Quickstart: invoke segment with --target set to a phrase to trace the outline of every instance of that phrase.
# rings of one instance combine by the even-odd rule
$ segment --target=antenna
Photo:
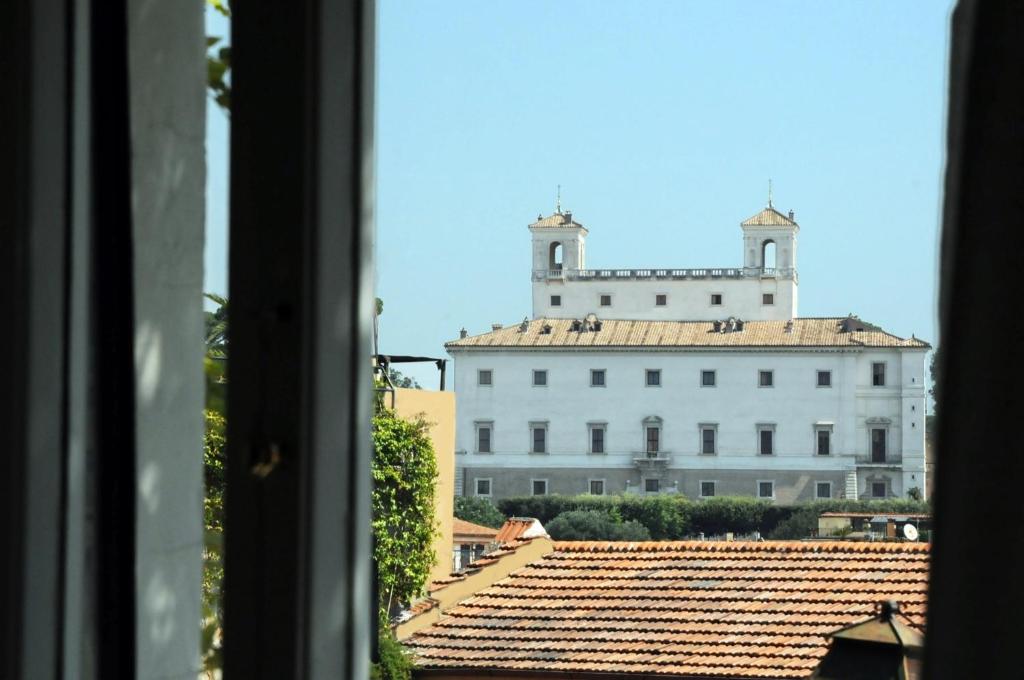
[[[768,207],[771,208],[773,207],[773,202],[772,181],[769,177],[768,182]]]
[[[561,214],[560,200],[560,183],[557,187],[556,208],[556,212],[557,214]]]
[[[903,529],[903,533],[905,538],[911,541],[916,541],[919,537],[919,533],[917,528],[913,525],[908,523],[904,525]]]

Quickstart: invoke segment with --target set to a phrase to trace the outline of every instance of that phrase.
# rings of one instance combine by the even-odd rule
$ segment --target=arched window
[[[765,269],[772,269],[776,268],[776,245],[774,241],[769,239],[762,243],[762,259],[761,266]]]
[[[554,242],[550,244],[549,263],[549,270],[562,270],[562,260],[563,256],[561,244],[560,242]]]

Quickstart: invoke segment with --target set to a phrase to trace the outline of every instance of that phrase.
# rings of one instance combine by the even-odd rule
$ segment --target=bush
[[[454,506],[454,517],[483,526],[498,529],[504,524],[505,516],[486,498],[471,496],[456,496]]]
[[[644,496],[625,496],[618,499],[617,509],[623,522],[634,521],[647,528],[653,540],[678,540],[687,536],[690,525],[690,515],[693,505],[683,496],[676,495]]]
[[[715,497],[693,504],[691,515],[691,529],[694,534],[702,532],[708,536],[720,535],[730,532],[737,534],[747,534],[764,529],[766,515],[773,506],[767,501],[744,497]]]
[[[650,540],[651,536],[647,528],[635,520],[622,522],[606,512],[598,510],[575,510],[562,513],[545,526],[549,534],[554,540],[598,540],[621,541],[639,541]]]
[[[403,646],[388,633],[381,633],[378,644],[379,656],[378,662],[372,665],[370,676],[371,680],[410,680],[412,676],[413,665]]]

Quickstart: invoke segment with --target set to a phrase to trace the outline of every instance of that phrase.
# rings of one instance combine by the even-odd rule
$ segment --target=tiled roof
[[[582,227],[582,225],[572,219],[572,212],[557,212],[543,219],[539,214],[537,221],[529,225],[530,227],[553,228],[576,227]]]
[[[496,536],[498,530],[469,522],[458,518],[454,518],[453,523],[453,535],[457,537],[464,537],[483,538],[491,540]]]
[[[787,333],[788,320],[745,321],[741,331],[715,332],[713,321],[601,320],[601,329],[597,331],[574,331],[572,319],[537,319],[521,324],[516,324],[479,335],[471,336],[446,343],[446,349],[527,347],[534,348],[549,348],[698,347],[781,347],[837,347],[930,348],[929,344],[916,338],[904,339],[867,324],[856,326],[865,330],[842,330],[852,317],[800,318],[792,320],[791,330]]]
[[[548,554],[448,610],[446,617],[405,641],[419,668],[458,671],[515,671],[636,673],[688,678],[806,678],[827,650],[827,636],[837,629],[871,616],[877,601],[897,599],[908,622],[920,629],[924,626],[929,554],[927,543],[790,542],[689,542],[561,542]]]
[[[515,541],[548,535],[542,524],[535,518],[513,517],[508,519],[505,523],[499,530],[495,538],[495,542],[502,544],[510,543]]]
[[[743,226],[797,226],[796,222],[769,205],[757,214],[745,220],[740,224]]]

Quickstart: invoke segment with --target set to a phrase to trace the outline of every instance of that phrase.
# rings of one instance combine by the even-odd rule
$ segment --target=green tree
[[[421,385],[414,378],[407,376],[392,368],[388,368],[388,375],[391,382],[395,387],[401,388],[422,389]]]
[[[505,516],[486,498],[471,496],[456,496],[454,506],[454,517],[489,528],[499,528],[505,523]]]
[[[618,521],[610,514],[596,510],[575,510],[561,513],[545,526],[549,535],[555,540],[598,540],[621,541],[641,541],[650,540],[650,533],[645,526],[634,520],[624,522]]]
[[[231,49],[230,45],[221,45],[223,38],[216,36],[207,36],[206,40],[207,54],[207,85],[211,96],[226,114],[230,114],[230,85]],[[231,11],[227,0],[207,0],[207,6],[229,19],[231,18]]]
[[[373,418],[372,503],[372,521],[374,541],[374,557],[378,569],[379,614],[384,624],[397,607],[405,605],[422,592],[436,557],[433,550],[433,540],[436,534],[435,497],[438,471],[432,443],[427,432],[428,426],[422,419],[412,422],[401,419],[392,411],[381,407]]]

